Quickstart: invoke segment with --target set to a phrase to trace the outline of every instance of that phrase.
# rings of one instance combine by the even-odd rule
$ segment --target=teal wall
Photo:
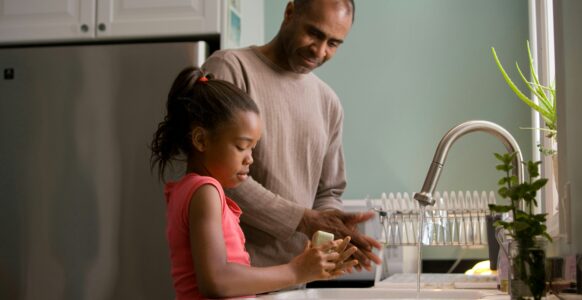
[[[531,158],[531,131],[519,127],[530,127],[530,110],[514,96],[503,80],[490,53],[490,47],[494,46],[512,77],[518,77],[513,66],[516,61],[527,70],[528,9],[527,0],[356,0],[356,19],[350,34],[333,59],[315,72],[339,94],[345,111],[344,144],[348,183],[344,199],[378,197],[383,192],[414,192],[420,189],[439,140],[448,129],[463,121],[474,119],[488,120],[500,124],[517,138],[526,159]],[[497,190],[496,183],[501,174],[495,170],[493,152],[501,152],[505,149],[495,138],[484,133],[473,133],[456,142],[449,155],[436,190]],[[286,0],[267,0],[265,4],[265,40],[270,41],[280,27]]]

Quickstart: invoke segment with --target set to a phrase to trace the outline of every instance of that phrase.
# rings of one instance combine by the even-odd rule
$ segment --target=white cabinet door
[[[198,35],[212,35],[221,33],[221,15],[225,0],[0,0],[0,44],[17,44],[95,40],[191,36]]]
[[[97,0],[97,29],[96,34],[99,39],[116,38],[128,38],[193,35],[210,34],[220,34],[220,6],[223,1],[217,0]]]
[[[27,42],[32,42],[82,40],[94,38],[95,12],[95,0],[0,0],[0,44],[9,44]]]

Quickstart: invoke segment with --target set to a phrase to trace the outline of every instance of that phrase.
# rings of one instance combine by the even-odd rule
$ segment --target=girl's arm
[[[221,200],[217,189],[210,185],[203,185],[193,195],[190,203],[189,212],[190,242],[199,290],[206,297],[226,297],[250,295],[271,291],[319,279],[327,279],[339,274],[333,261],[346,259],[335,252],[327,253],[328,246],[313,248],[307,247],[305,251],[287,264],[263,268],[250,267],[227,262],[226,249],[222,231],[221,214]]]

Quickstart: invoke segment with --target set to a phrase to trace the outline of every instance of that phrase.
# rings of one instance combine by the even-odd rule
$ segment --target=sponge
[[[323,231],[319,231],[315,232],[312,238],[312,246],[315,247],[322,245],[334,240],[334,235],[331,233]]]

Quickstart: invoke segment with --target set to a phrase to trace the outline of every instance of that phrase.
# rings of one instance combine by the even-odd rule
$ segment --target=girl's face
[[[252,152],[261,136],[261,124],[259,116],[255,112],[247,111],[241,111],[236,114],[232,121],[224,123],[214,130],[208,133],[207,140],[207,146],[203,155],[203,164],[208,174],[218,180],[224,188],[232,188],[237,186],[248,177],[249,167],[253,163]]]

